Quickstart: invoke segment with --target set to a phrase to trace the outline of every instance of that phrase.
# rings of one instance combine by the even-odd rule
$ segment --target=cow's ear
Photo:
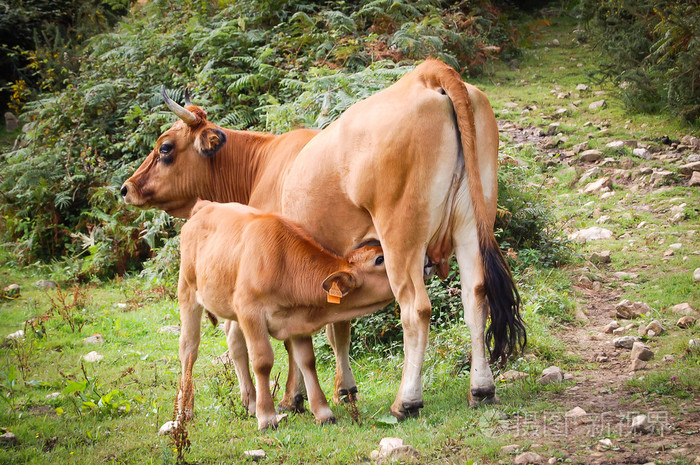
[[[351,290],[357,287],[357,282],[354,275],[345,271],[337,271],[328,276],[323,282],[322,286],[325,292],[329,292],[335,283],[340,290],[344,298]]]
[[[200,133],[195,142],[195,149],[201,154],[206,157],[211,157],[217,153],[226,142],[226,135],[221,130],[214,128],[207,128]]]

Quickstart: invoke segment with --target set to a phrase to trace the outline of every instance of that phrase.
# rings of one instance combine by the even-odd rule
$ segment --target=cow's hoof
[[[305,412],[304,401],[304,396],[301,394],[296,394],[291,402],[286,398],[281,401],[277,408],[278,413],[288,412],[293,413],[301,413]]]
[[[499,399],[495,392],[495,387],[490,389],[471,389],[469,393],[469,406],[473,408],[482,405],[487,405],[499,403]]]
[[[324,420],[317,422],[321,425],[332,425],[337,423],[336,417],[333,415],[330,416],[330,417]]]
[[[405,402],[401,403],[400,407],[398,408],[393,404],[390,410],[391,414],[395,417],[400,421],[410,418],[417,417],[420,413],[420,409],[424,406],[422,401],[417,401],[413,402]]]
[[[356,401],[357,399],[358,390],[356,386],[354,386],[348,389],[340,389],[337,394],[338,399],[336,403],[351,403]]]

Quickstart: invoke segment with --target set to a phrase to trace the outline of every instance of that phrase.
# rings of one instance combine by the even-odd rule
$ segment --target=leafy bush
[[[603,79],[609,80],[619,87],[620,95],[627,106],[635,111],[650,112],[664,111],[675,114],[692,123],[700,119],[700,39],[700,10],[696,1],[673,1],[653,0],[642,2],[634,0],[583,0],[580,7],[581,19],[587,24],[590,40],[603,51],[604,63],[599,71]]]
[[[283,131],[300,126],[325,127],[352,103],[394,82],[427,54],[438,56],[465,72],[476,73],[486,59],[514,51],[512,27],[489,1],[463,2],[443,11],[439,2],[414,3],[406,1],[332,2],[325,6],[307,3],[254,0],[235,2],[174,2],[156,0],[132,7],[132,14],[113,30],[87,39],[81,48],[71,48],[72,41],[55,42],[77,59],[65,64],[60,56],[41,69],[44,93],[25,103],[23,119],[31,122],[31,130],[23,136],[18,150],[0,155],[0,187],[4,196],[0,211],[4,224],[0,229],[3,239],[15,243],[13,254],[22,263],[66,257],[80,264],[68,268],[76,279],[92,279],[139,270],[144,259],[159,251],[159,257],[175,264],[177,225],[158,211],[135,211],[125,207],[118,194],[118,186],[130,175],[153,146],[158,135],[174,121],[174,115],[164,109],[157,89],[164,83],[175,99],[181,99],[184,86],[191,87],[194,101],[206,108],[212,121],[237,129]],[[151,278],[167,275],[162,268],[151,271]],[[46,73],[50,68],[56,76],[53,82]],[[118,6],[117,0],[103,4]]]

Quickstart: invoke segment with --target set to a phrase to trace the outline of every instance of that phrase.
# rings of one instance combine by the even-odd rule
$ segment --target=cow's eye
[[[382,256],[378,256],[375,260],[375,265],[378,266],[384,263],[384,257]]]
[[[160,154],[165,155],[169,154],[172,150],[173,148],[173,144],[166,142],[161,145],[159,149]]]

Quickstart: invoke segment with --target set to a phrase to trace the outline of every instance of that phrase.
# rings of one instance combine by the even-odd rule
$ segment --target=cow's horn
[[[199,118],[195,114],[188,110],[184,108],[172,100],[166,93],[164,85],[161,85],[161,93],[164,100],[169,109],[185,122],[187,124],[191,126],[196,124],[199,122]]]
[[[192,103],[190,100],[190,96],[189,89],[187,88],[185,88],[184,95],[185,105],[188,106],[192,105]]]

